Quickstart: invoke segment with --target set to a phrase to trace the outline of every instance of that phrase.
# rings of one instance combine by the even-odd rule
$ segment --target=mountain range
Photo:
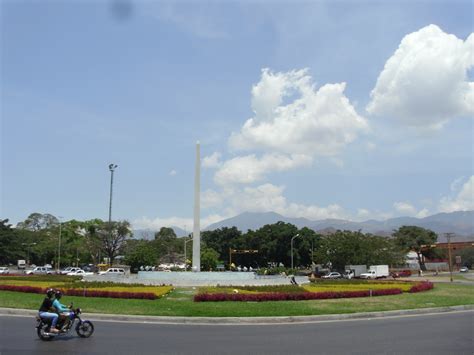
[[[381,221],[375,220],[369,220],[361,222],[357,222],[340,219],[311,220],[304,218],[292,218],[284,216],[274,212],[255,213],[251,212],[246,212],[210,225],[204,230],[213,230],[224,227],[235,227],[244,232],[248,230],[255,230],[267,224],[271,224],[281,221],[295,225],[299,228],[308,227],[320,233],[326,234],[331,233],[337,230],[347,230],[356,231],[360,230],[364,233],[368,233],[385,236],[391,235],[393,231],[404,225],[408,225],[417,226],[432,230],[439,235],[438,241],[445,241],[444,233],[454,233],[455,237],[452,241],[461,241],[474,240],[474,211],[459,211],[448,213],[440,213],[422,218],[408,217],[401,217],[393,218]],[[134,231],[134,238],[153,239],[155,231],[146,229]],[[178,237],[187,235],[191,232],[187,232],[177,227],[172,227]]]
[[[304,218],[289,218],[273,212],[257,213],[246,212],[233,217],[213,224],[207,227],[206,230],[212,230],[224,227],[229,227],[236,226],[240,231],[255,230],[267,224],[271,224],[281,221],[292,224],[300,228],[307,227],[321,233],[330,233],[337,230],[347,230],[356,231],[361,230],[361,232],[387,236],[400,227],[406,225],[418,226],[432,230],[439,235],[439,241],[445,240],[444,233],[454,233],[457,238],[452,239],[457,241],[474,240],[474,211],[459,211],[448,213],[440,213],[422,218],[408,217],[403,217],[393,218],[381,221],[375,220],[369,220],[361,222],[357,222],[340,219],[327,219],[314,221]]]

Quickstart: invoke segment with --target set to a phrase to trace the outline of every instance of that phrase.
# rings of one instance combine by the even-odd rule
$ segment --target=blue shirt
[[[55,299],[53,303],[53,307],[57,310],[58,313],[67,312],[69,312],[69,308],[66,306],[60,303],[59,300]]]

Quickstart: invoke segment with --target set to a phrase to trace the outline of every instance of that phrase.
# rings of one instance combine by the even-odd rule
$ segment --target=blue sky
[[[474,60],[473,10],[471,1],[396,1],[233,2],[97,1],[1,1],[1,217],[17,223],[33,212],[51,213],[66,219],[108,218],[109,162],[119,164],[115,174],[113,219],[129,219],[136,228],[176,225],[191,230],[192,220],[195,141],[200,140],[203,162],[202,177],[203,225],[246,211],[273,211],[292,217],[322,218],[377,219],[406,215],[421,217],[439,212],[474,209],[473,194],[473,70]]]

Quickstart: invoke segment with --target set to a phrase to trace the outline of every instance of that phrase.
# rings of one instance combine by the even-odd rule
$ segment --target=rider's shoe
[[[49,332],[51,333],[55,333],[55,334],[59,333],[59,330],[53,327],[51,327]]]

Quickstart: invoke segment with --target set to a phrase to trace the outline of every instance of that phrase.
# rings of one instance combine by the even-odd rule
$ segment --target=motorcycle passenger
[[[55,293],[55,299],[53,303],[53,307],[59,315],[60,319],[63,320],[65,319],[64,325],[62,326],[63,330],[65,327],[73,317],[74,316],[74,312],[70,311],[70,308],[60,303],[59,299],[60,300],[62,296],[62,292],[58,289]]]
[[[51,321],[50,333],[58,333],[59,331],[60,330],[56,329],[56,325],[58,321],[58,314],[51,311],[53,308],[53,303],[52,298],[55,293],[54,289],[51,288],[46,291],[46,297],[45,297],[41,306],[39,310],[39,317],[43,319],[50,319]]]

